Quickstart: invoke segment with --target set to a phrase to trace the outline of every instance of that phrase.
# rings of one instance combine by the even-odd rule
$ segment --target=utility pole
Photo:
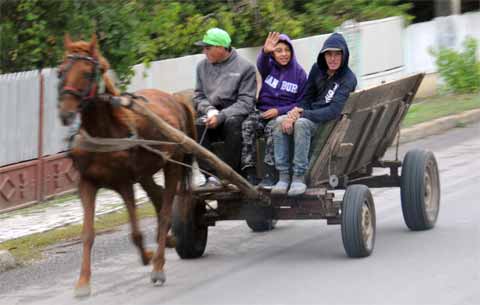
[[[435,17],[446,16],[450,15],[461,14],[461,0],[435,0]]]

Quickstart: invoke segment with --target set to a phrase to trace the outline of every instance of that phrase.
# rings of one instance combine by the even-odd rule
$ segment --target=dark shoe
[[[302,176],[294,176],[291,183],[290,188],[288,192],[288,196],[296,196],[304,194],[307,188],[307,187],[305,183],[305,178],[302,174]]]
[[[257,183],[257,177],[252,175],[248,175],[246,178],[247,181],[251,184],[255,186]]]
[[[256,168],[254,167],[249,167],[245,169],[244,168],[245,177],[248,182],[253,185],[256,185],[258,181],[257,178],[256,172]]]
[[[271,191],[271,194],[274,195],[283,195],[287,194],[288,189],[290,182],[290,178],[289,174],[280,174],[279,180],[273,187]]]
[[[268,174],[265,175],[265,176],[259,184],[259,187],[263,189],[273,189],[271,188],[275,185],[276,181],[275,177],[272,176]]]
[[[260,183],[259,182],[259,187],[263,189],[270,189],[275,185],[276,181],[276,168],[275,170],[274,166],[266,165],[265,168],[265,173],[264,177]]]

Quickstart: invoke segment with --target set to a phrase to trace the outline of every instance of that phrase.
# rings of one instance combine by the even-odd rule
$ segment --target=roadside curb
[[[442,133],[453,128],[458,127],[462,124],[467,124],[480,121],[480,109],[476,109],[468,111],[458,114],[440,118],[430,121],[423,123],[421,123],[409,128],[401,129],[400,134],[400,144],[402,144],[413,141],[430,136]]]
[[[7,250],[0,250],[0,273],[9,269],[11,269],[15,267],[16,266],[16,262],[15,259],[11,253]]]

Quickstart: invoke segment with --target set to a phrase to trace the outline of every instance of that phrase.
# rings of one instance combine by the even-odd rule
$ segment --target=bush
[[[458,52],[454,50],[446,48],[441,48],[439,51],[431,50],[432,55],[436,57],[436,64],[441,77],[445,82],[445,88],[448,92],[459,93],[474,93],[480,91],[480,62],[476,61],[477,41],[473,38],[468,38],[463,42],[464,52]]]

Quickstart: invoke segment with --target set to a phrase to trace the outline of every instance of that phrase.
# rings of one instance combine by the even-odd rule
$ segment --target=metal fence
[[[47,69],[40,72],[36,71],[23,72],[12,74],[0,75],[0,211],[34,203],[54,195],[73,189],[76,182],[77,174],[73,169],[71,161],[65,157],[64,151],[68,148],[65,139],[68,134],[69,130],[61,126],[57,116],[57,79],[55,70]]]
[[[38,134],[39,120],[40,80],[38,71],[30,71],[12,74],[0,75],[0,141],[1,145],[0,154],[0,166],[4,165],[37,158],[38,154]]]

